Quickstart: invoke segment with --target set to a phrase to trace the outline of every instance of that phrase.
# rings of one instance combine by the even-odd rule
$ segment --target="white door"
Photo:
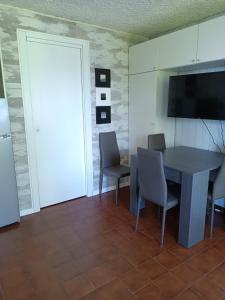
[[[197,48],[198,34],[198,25],[193,26],[159,37],[159,45],[158,50],[159,54],[159,68],[164,69],[181,66],[191,65],[196,63]]]
[[[217,18],[207,21],[203,23],[199,24],[199,30],[198,51],[198,55],[197,55],[200,62],[206,62],[211,61],[220,60],[225,58],[225,36],[224,32],[225,22],[225,16],[222,16]]]
[[[147,136],[155,132],[156,126],[156,103],[157,81],[157,72],[142,73],[144,74],[130,75],[129,78],[129,144],[130,154],[135,154],[137,151],[137,147],[147,147]]]
[[[34,137],[38,188],[39,190],[40,207],[43,207],[86,195],[85,172],[84,135],[82,89],[81,50],[72,45],[62,44],[45,40],[28,39],[27,43],[28,63],[30,82],[30,97],[32,104],[33,132]]]

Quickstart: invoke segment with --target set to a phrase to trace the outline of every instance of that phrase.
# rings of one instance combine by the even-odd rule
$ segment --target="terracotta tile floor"
[[[179,215],[176,209],[169,212],[166,229],[165,245],[162,251],[159,247],[160,225],[156,207],[148,206],[142,214],[138,233],[134,232],[135,217],[129,213],[127,208],[129,196],[129,190],[125,187],[121,192],[121,200],[118,208],[113,202],[115,194],[111,192],[103,195],[101,202],[98,197],[79,199],[44,209],[39,213],[22,218],[20,225],[16,225],[0,230],[0,299],[12,300],[85,299],[101,300],[113,299],[117,300],[126,299],[225,299],[225,217],[216,213],[214,240],[209,241],[207,230],[205,240],[191,249],[186,249],[176,243]]]

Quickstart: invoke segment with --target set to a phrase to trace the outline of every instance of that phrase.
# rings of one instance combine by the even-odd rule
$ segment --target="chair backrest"
[[[158,134],[154,134],[148,135],[148,149],[151,150],[160,151],[164,151],[166,149],[165,138],[164,134],[162,133]]]
[[[218,199],[225,198],[225,159],[220,169],[219,170],[218,174],[215,180],[213,187],[213,198],[214,200]]]
[[[138,156],[138,172],[139,176],[140,194],[143,199],[148,200],[154,203],[162,206],[166,206],[167,200],[167,185],[164,171],[163,162],[163,157],[161,152],[157,151],[153,151],[141,148],[137,148]]]
[[[114,132],[110,132],[100,133],[99,136],[100,158],[100,168],[105,168],[117,165],[121,164],[120,163],[120,154],[118,146],[116,137],[116,133],[113,131]]]

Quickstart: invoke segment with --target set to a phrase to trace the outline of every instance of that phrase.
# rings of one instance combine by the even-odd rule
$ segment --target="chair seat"
[[[167,209],[169,209],[175,207],[177,204],[178,206],[179,201],[178,200],[174,195],[168,194],[168,198]]]
[[[125,177],[130,175],[130,168],[126,166],[122,165],[117,165],[119,166],[114,166],[106,168],[103,169],[103,173],[106,175],[117,178],[120,178]]]
[[[177,204],[178,206],[180,195],[180,185],[175,184],[173,185],[169,185],[168,188],[167,205],[167,209],[169,209],[175,207]]]

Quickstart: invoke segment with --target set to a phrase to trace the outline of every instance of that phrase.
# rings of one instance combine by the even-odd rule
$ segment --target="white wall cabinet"
[[[225,25],[225,16],[221,16],[194,26],[179,30],[175,32],[161,36],[161,37],[130,47],[129,54],[129,73],[134,74],[158,70],[174,69],[192,65],[199,63],[221,61],[225,60],[225,35],[224,31]]]
[[[223,16],[205,22],[200,24],[199,27],[198,49],[198,53],[197,56],[198,62],[207,62],[225,59],[225,16]]]
[[[133,154],[137,152],[137,147],[147,147],[147,136],[150,134],[164,132],[165,134],[167,146],[174,146],[174,118],[167,118],[167,101],[169,77],[170,73],[166,72],[154,71],[156,72],[149,72],[141,74],[131,75],[129,77],[129,144],[130,154]]]
[[[163,36],[159,38],[158,57],[158,69],[165,69],[194,64],[196,63],[197,49],[198,29],[198,25],[194,25],[196,26],[189,27],[185,29],[174,32]]]
[[[175,138],[175,118],[171,118],[167,117],[168,102],[169,80],[170,76],[175,75],[177,75],[177,73],[173,73],[170,71],[158,71],[157,78],[156,104],[156,121],[155,132],[158,133],[163,133],[165,134],[166,146],[168,147],[172,147],[174,146]]]
[[[149,73],[138,74],[129,76],[129,144],[130,154],[136,153],[138,147],[147,147],[147,135],[151,133],[155,132],[156,110],[156,103],[157,81],[157,72],[147,72]]]
[[[129,74],[134,74],[146,72],[151,71],[157,69],[158,59],[158,39],[154,39],[140,44],[135,45],[129,48]]]

